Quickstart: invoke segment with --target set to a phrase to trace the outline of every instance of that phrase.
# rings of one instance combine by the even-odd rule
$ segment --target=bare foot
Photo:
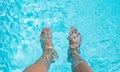
[[[69,43],[68,54],[68,61],[70,61],[77,56],[79,57],[79,52],[80,54],[79,48],[81,44],[81,38],[80,33],[78,33],[77,29],[75,27],[71,27],[69,34],[68,41],[69,39]]]
[[[71,27],[69,34],[69,38],[68,36],[70,48],[78,48],[80,46],[81,42],[81,37],[79,32],[78,34],[78,30],[73,26],[74,27]]]
[[[50,28],[49,27],[45,27],[45,29],[44,27],[41,33],[40,38],[41,45],[44,51],[45,48],[46,49],[52,49],[53,48],[52,41],[52,36],[50,30]]]
[[[50,28],[48,27],[47,27],[43,28],[43,29],[40,36],[41,45],[43,49],[44,53],[43,56],[46,57],[49,61],[50,62],[54,62],[56,58],[57,60],[58,56],[58,55],[54,48],[52,44],[52,36],[50,30]],[[48,59],[48,58],[49,58],[50,59]]]

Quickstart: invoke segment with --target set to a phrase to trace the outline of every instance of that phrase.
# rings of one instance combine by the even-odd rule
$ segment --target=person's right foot
[[[75,57],[76,55],[79,56],[79,48],[81,44],[81,37],[79,32],[78,34],[78,30],[74,27],[71,27],[69,34],[68,41],[69,39],[69,43],[68,56],[68,60],[69,60]]]
[[[79,32],[78,34],[78,30],[73,26],[74,27],[71,27],[69,34],[68,40],[69,39],[70,48],[78,48],[80,46],[81,42],[81,37]]]

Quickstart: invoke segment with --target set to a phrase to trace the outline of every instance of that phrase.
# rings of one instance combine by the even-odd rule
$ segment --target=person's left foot
[[[53,48],[52,41],[52,36],[50,30],[50,28],[49,27],[45,27],[42,31],[40,37],[40,39],[43,50],[46,49],[48,49],[51,48],[49,49]]]
[[[41,58],[43,62],[45,62],[49,68],[50,63],[54,62],[58,57],[58,55],[54,48],[52,44],[52,36],[50,30],[50,28],[49,27],[45,27],[45,29],[44,27],[41,33],[40,38],[41,45],[43,49],[43,54]]]

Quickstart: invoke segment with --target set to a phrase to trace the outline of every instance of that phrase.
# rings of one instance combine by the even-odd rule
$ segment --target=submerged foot
[[[74,27],[71,27],[69,34],[69,38],[68,36],[70,48],[78,48],[80,46],[81,42],[81,37],[79,32],[78,34],[78,30]]]
[[[49,27],[45,27],[42,31],[40,36],[40,40],[42,48],[45,49],[53,48],[52,41],[52,37],[51,32]]]
[[[68,41],[69,39],[69,43],[68,56],[68,60],[70,60],[74,58],[75,56],[79,56],[79,52],[80,54],[79,48],[81,44],[81,38],[80,34],[76,28],[75,27],[71,27],[69,34]]]
[[[41,45],[43,49],[44,54],[43,55],[42,57],[44,58],[43,61],[47,61],[45,60],[47,59],[48,64],[55,61],[58,57],[58,55],[53,46],[52,41],[52,36],[50,30],[50,28],[49,27],[45,27],[45,29],[44,27],[41,33],[40,38]]]

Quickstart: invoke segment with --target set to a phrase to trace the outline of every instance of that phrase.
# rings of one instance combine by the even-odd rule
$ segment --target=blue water
[[[25,68],[33,63],[42,55],[42,51],[39,39],[39,35],[43,27],[48,26],[51,28],[53,37],[53,43],[55,48],[59,55],[59,59],[54,63],[51,66],[49,72],[71,72],[71,67],[70,63],[67,62],[67,55],[68,41],[66,38],[68,37],[68,33],[71,26],[76,26],[81,34],[82,36],[81,54],[80,55],[87,61],[89,65],[93,68],[94,72],[120,72],[120,0],[33,0],[0,0],[0,72],[22,72]]]

